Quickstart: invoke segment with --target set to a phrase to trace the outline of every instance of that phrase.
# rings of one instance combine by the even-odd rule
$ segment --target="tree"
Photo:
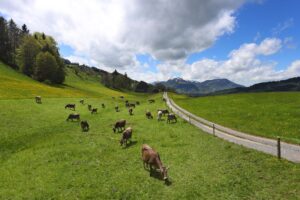
[[[0,17],[0,58],[3,62],[8,63],[10,59],[10,54],[11,50],[10,47],[8,31],[7,26],[7,21],[2,17]]]
[[[19,47],[21,39],[21,31],[13,20],[11,19],[8,23],[8,30],[9,40],[10,48],[9,57],[9,61],[8,63],[14,68],[18,68],[17,64],[16,63],[16,49]]]
[[[137,85],[135,91],[138,92],[142,92],[146,93],[148,90],[149,85],[145,82],[144,81],[140,81]]]
[[[27,24],[23,24],[22,29],[22,34],[24,35],[28,35],[29,33],[29,31],[26,25]]]
[[[31,36],[29,35],[23,38],[23,41],[17,53],[17,60],[21,70],[23,73],[29,76],[33,75],[35,66],[35,60],[37,55],[41,50],[41,48],[37,41]]]
[[[57,72],[58,68],[57,61],[56,63],[55,57],[48,52],[41,52],[37,55],[36,60],[36,66],[34,76],[38,81],[43,81],[48,80],[52,82],[56,82],[54,81],[55,77],[55,73]]]

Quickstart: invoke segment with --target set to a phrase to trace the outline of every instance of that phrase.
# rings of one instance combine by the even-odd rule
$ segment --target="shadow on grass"
[[[124,148],[123,146],[124,149],[131,148],[129,147],[133,146],[137,144],[137,141],[130,141]]]
[[[163,178],[160,172],[154,169],[151,170],[149,169],[146,170],[149,171],[150,175],[150,177],[152,177],[161,181],[164,181],[164,183],[166,186],[170,186],[172,185],[172,181],[171,183],[170,179],[163,180]]]

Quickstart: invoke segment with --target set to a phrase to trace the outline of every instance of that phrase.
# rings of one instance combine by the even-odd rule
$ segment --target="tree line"
[[[31,34],[25,23],[20,29],[17,25],[11,18],[8,22],[5,18],[0,16],[0,60],[15,69],[20,71],[26,75],[31,77],[39,81],[44,82],[49,82],[55,84],[59,84],[64,82],[65,76],[64,67],[64,63],[59,53],[56,41],[50,36],[44,34],[36,32]]]

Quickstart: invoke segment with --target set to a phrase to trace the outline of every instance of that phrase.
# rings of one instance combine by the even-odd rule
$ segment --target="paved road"
[[[175,113],[182,118],[192,124],[201,129],[207,133],[212,134],[233,143],[241,145],[245,147],[253,149],[269,154],[276,156],[278,155],[278,145],[277,140],[270,139],[251,135],[230,129],[228,128],[214,123],[199,117],[185,110],[177,105],[173,100],[169,98],[166,92],[163,95],[169,108]],[[300,146],[298,145],[289,144],[284,142],[280,142],[281,146],[280,151],[281,149],[281,157],[288,160],[296,163],[300,163]]]

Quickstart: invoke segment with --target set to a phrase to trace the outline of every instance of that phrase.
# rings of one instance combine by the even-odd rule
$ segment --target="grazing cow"
[[[120,111],[118,106],[115,106],[115,111],[118,112]]]
[[[89,125],[87,121],[81,121],[81,124],[80,124],[83,132],[89,131]]]
[[[97,108],[92,108],[91,113],[92,114],[96,114],[97,112]]]
[[[74,119],[78,121],[80,120],[80,114],[76,113],[72,113],[71,115],[70,113],[66,121],[72,120],[73,122]]]
[[[135,108],[135,104],[133,103],[129,103],[129,107],[131,107]]]
[[[105,104],[103,103],[101,104],[102,108],[105,108]]]
[[[161,99],[165,102],[166,102],[166,98]]]
[[[76,105],[74,104],[68,104],[65,106],[65,110],[66,108],[71,109],[75,111],[75,109]]]
[[[124,99],[124,96],[120,96],[121,99]]]
[[[126,99],[125,103],[129,103],[128,99],[127,101]]]
[[[119,132],[123,130],[121,129],[125,129],[126,122],[127,121],[123,119],[118,121],[115,123],[113,130],[115,134],[116,130],[117,131]]]
[[[133,109],[131,108],[129,108],[128,111],[130,115],[133,115]]]
[[[172,121],[177,122],[177,119],[174,113],[171,113],[167,115],[167,123],[171,123]]]
[[[126,128],[123,132],[122,137],[120,141],[120,143],[121,147],[124,143],[126,147],[127,146],[127,142],[129,139],[131,143],[132,131],[132,129],[133,128],[130,127]]]
[[[88,110],[91,111],[92,109],[92,105],[88,105]]]
[[[138,101],[136,101],[136,105],[140,105],[140,102]]]
[[[169,114],[169,111],[166,109],[158,109],[158,111],[162,111],[162,113],[165,117],[165,114]]]
[[[147,111],[146,113],[146,117],[149,119],[153,119],[153,117],[150,111]]]
[[[162,115],[162,111],[159,110],[157,114],[157,120],[160,121],[161,121],[163,113]]]
[[[153,99],[149,99],[148,102],[150,103],[154,103],[156,101]]]
[[[41,96],[36,96],[35,99],[36,103],[42,103],[42,100],[41,102],[42,98]]]
[[[145,169],[149,167],[150,167],[150,177],[153,170],[157,170],[158,169],[163,179],[163,180],[167,181],[168,179],[167,170],[169,169],[162,165],[162,163],[159,154],[147,144],[143,144],[142,147],[142,157],[144,168]]]
[[[127,102],[125,102],[125,107],[128,108],[129,107],[129,103]]]
[[[83,105],[84,104],[84,100],[82,98],[79,102]]]

